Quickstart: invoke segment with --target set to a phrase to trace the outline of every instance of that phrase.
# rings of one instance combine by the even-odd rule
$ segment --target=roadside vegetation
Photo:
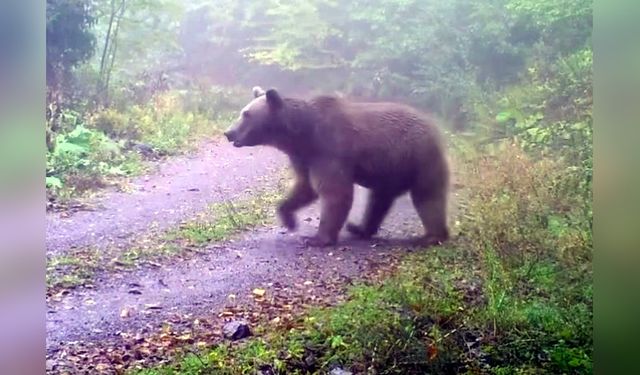
[[[181,91],[168,91],[157,94],[147,101],[122,108],[98,108],[81,112],[71,109],[62,110],[50,120],[55,123],[56,134],[50,136],[50,150],[47,154],[47,176],[46,181],[49,200],[62,203],[88,192],[92,192],[124,177],[134,176],[148,169],[148,161],[157,161],[164,157],[187,151],[194,151],[203,141],[219,135],[230,124],[233,105],[219,103],[232,95],[233,90],[213,87],[210,92]],[[208,96],[218,96],[215,103],[206,102]],[[208,109],[209,105],[217,105],[215,110]]]
[[[143,159],[176,153],[215,133],[228,121],[228,114],[246,103],[251,85],[277,85],[285,93],[341,92],[349,96],[406,102],[444,117],[461,190],[455,238],[450,244],[409,254],[390,278],[350,286],[344,304],[308,310],[293,325],[261,327],[259,337],[198,350],[159,367],[134,370],[139,374],[288,374],[327,373],[336,367],[356,373],[397,374],[450,373],[534,374],[587,374],[593,371],[592,190],[592,1],[512,0],[380,0],[367,3],[318,0],[301,2],[213,0],[209,2],[166,0],[155,2],[48,0],[47,30],[48,44],[47,191],[53,200],[65,199],[107,183],[113,177],[140,173]],[[224,238],[229,234],[264,221],[264,211],[255,215],[251,203],[246,214],[214,215],[216,222],[203,219],[173,231],[177,251]],[[52,285],[79,284],[90,278],[90,271],[70,272]],[[118,261],[125,265],[133,259],[161,256],[162,251],[131,250]],[[74,269],[79,262],[71,257],[50,260],[50,269]],[[96,266],[93,252],[82,255],[93,270]]]

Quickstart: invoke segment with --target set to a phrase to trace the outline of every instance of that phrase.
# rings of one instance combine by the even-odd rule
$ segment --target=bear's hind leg
[[[351,234],[364,239],[370,238],[377,233],[384,219],[392,206],[395,199],[393,195],[380,191],[370,190],[368,198],[367,205],[362,224],[358,225],[351,223],[347,223],[347,229]]]
[[[448,240],[449,236],[449,232],[447,224],[447,197],[446,188],[440,191],[427,189],[415,188],[411,192],[411,198],[424,227],[425,231],[425,235],[420,242],[421,245],[427,246],[438,245]]]

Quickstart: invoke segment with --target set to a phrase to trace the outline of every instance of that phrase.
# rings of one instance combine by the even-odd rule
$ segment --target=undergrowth
[[[168,91],[156,94],[146,102],[134,103],[125,106],[76,111],[67,107],[49,120],[58,131],[51,138],[47,154],[46,183],[48,199],[60,202],[65,202],[84,193],[101,188],[122,177],[137,175],[146,170],[145,161],[191,150],[202,140],[219,134],[230,124],[235,102],[230,99],[235,93],[231,91],[217,90],[201,97],[197,92]]]

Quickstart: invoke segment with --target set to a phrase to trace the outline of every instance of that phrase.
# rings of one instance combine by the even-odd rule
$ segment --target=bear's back
[[[404,181],[409,182],[413,175],[435,155],[442,153],[439,131],[429,117],[410,107],[402,104],[386,102],[354,102],[334,97],[316,97],[311,103],[316,113],[317,122],[315,130],[323,152],[353,163],[359,182],[364,186],[370,187],[392,176],[399,182]]]

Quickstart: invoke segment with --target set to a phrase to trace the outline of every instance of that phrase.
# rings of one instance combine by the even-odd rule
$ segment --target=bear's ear
[[[270,89],[266,91],[266,96],[267,102],[272,109],[280,109],[283,105],[283,101],[278,92],[274,89]]]
[[[260,97],[261,96],[265,94],[265,92],[261,87],[257,86],[253,87],[252,91],[254,98]]]

